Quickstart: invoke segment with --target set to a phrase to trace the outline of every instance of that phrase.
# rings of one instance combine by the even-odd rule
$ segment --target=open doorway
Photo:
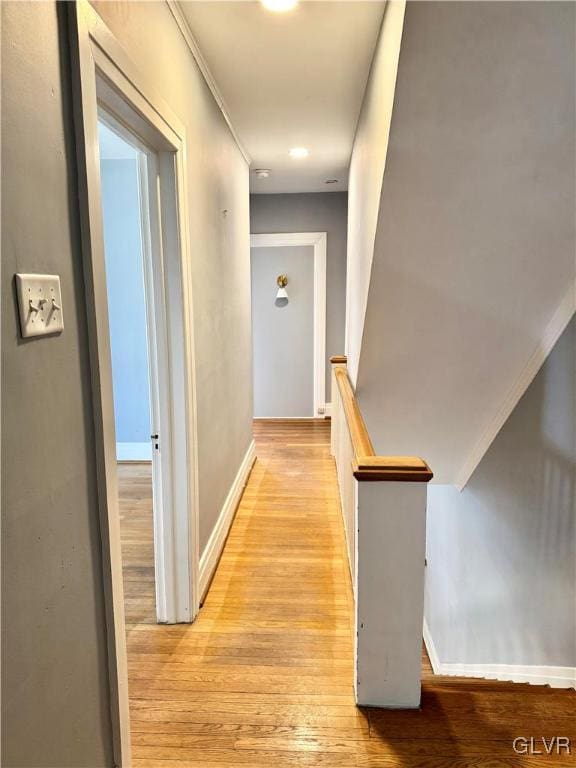
[[[175,450],[178,443],[178,429],[174,420],[179,398],[174,386],[182,350],[182,319],[173,305],[168,306],[170,280],[179,283],[171,264],[165,264],[161,227],[160,164],[159,152],[147,144],[100,104],[98,113],[99,172],[112,390],[125,612],[127,624],[186,621],[191,619],[189,556],[187,549],[177,551],[176,518],[179,496],[187,495],[186,477],[178,477]],[[170,200],[164,202],[164,219],[173,212]],[[185,584],[177,584],[177,572],[184,573]]]
[[[136,69],[88,3],[70,4],[70,24],[82,247],[93,404],[98,502],[102,545],[102,575],[106,609],[110,702],[116,765],[130,765],[130,728],[127,651],[118,488],[118,459],[105,232],[100,155],[100,123],[137,151],[140,249],[144,288],[145,326],[139,335],[146,338],[150,434],[160,436],[151,440],[150,478],[155,475],[154,456],[158,452],[158,482],[146,479],[154,520],[153,541],[156,621],[171,623],[193,621],[199,606],[197,442],[192,293],[187,197],[186,132],[183,124],[158,95],[148,78]],[[124,300],[119,322],[131,312],[131,302]]]
[[[154,264],[157,259],[151,249],[152,237],[151,226],[158,216],[147,193],[147,163],[158,163],[153,153],[142,148],[134,137],[120,127],[114,128],[113,120],[101,111],[98,123],[101,192],[115,425],[125,618],[128,627],[134,624],[167,620],[163,597],[162,572],[156,574],[155,555],[161,545],[154,542],[161,534],[163,454],[160,443],[160,397],[165,395],[159,376],[159,362],[164,350],[158,348],[166,334],[163,313],[156,310],[154,298]],[[168,438],[163,429],[162,439]]]
[[[304,233],[253,234],[251,239],[252,335],[253,340],[254,410],[255,418],[282,419],[322,418],[326,415],[325,359],[326,321],[326,232],[311,232]]]

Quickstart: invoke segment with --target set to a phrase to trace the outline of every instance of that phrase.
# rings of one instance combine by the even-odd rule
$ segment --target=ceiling
[[[251,159],[251,192],[261,193],[338,191],[347,189],[348,167],[354,134],[385,3],[365,0],[301,1],[292,11],[274,14],[255,1],[180,0],[180,6],[221,95],[233,126]],[[294,146],[306,146],[311,154],[305,159],[292,159],[287,152]],[[271,169],[269,179],[257,179],[252,171],[257,168]],[[338,179],[337,183],[326,185],[327,179]]]

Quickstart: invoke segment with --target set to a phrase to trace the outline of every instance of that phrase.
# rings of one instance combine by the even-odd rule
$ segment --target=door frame
[[[170,529],[174,523],[169,513],[174,504],[174,458],[170,404],[173,400],[173,377],[171,373],[170,340],[170,320],[179,320],[166,311],[166,286],[157,183],[159,176],[159,162],[155,151],[144,144],[100,104],[97,119],[137,151],[137,175],[140,221],[142,275],[144,287],[150,407],[150,431],[159,435],[157,442],[150,434],[153,490],[154,549],[156,612],[158,623],[172,623],[189,620],[189,600],[186,594],[179,595],[174,577],[178,567],[174,568],[174,537],[170,535]],[[186,572],[183,577],[188,580]]]
[[[164,510],[163,516],[167,606],[167,622],[192,621],[199,610],[199,593],[197,429],[192,302],[186,180],[186,133],[183,125],[134,64],[87,0],[68,4],[72,68],[81,229],[94,420],[98,503],[102,546],[103,589],[105,601],[111,712],[116,766],[131,765],[127,661],[118,498],[115,431],[101,199],[98,136],[98,109],[102,108],[158,155],[158,177],[150,192],[157,196],[161,218],[161,244],[165,268],[164,298],[170,332],[167,340],[169,361],[171,438],[170,447],[173,459],[173,508]]]
[[[251,234],[251,248],[268,247],[313,246],[314,269],[313,354],[314,361],[313,368],[313,402],[314,418],[324,418],[326,414],[326,265],[327,232],[302,232],[292,233]]]

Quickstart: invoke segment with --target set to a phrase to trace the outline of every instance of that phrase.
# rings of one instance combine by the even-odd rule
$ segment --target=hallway
[[[422,711],[357,710],[353,696],[353,617],[350,586],[334,466],[329,453],[330,422],[267,422],[255,423],[258,458],[239,507],[222,558],[200,615],[193,625],[158,626],[154,622],[154,606],[149,471],[145,465],[121,465],[120,482],[134,768],[191,768],[195,766],[346,766],[429,768],[486,768],[572,764],[565,756],[522,757],[513,753],[512,742],[516,736],[570,736],[575,744],[574,720],[576,696],[571,692],[489,681],[434,677],[425,654]]]

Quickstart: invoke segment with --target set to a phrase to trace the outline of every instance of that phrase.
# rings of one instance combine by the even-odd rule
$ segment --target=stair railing
[[[355,694],[358,705],[415,709],[420,703],[422,636],[423,621],[427,483],[433,477],[430,468],[421,458],[409,456],[376,456],[348,375],[346,356],[332,357],[331,451],[336,463],[355,605]]]

